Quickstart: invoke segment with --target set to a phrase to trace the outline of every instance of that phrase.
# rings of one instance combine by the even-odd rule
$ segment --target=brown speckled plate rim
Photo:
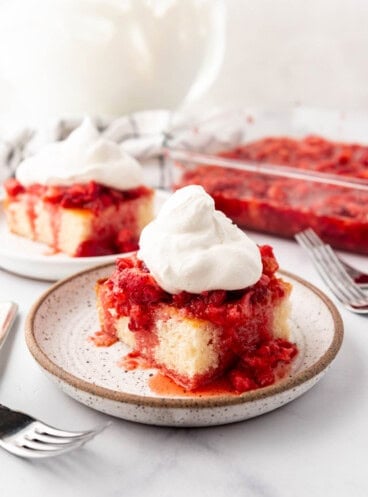
[[[26,343],[32,355],[42,368],[55,377],[77,389],[98,397],[118,402],[156,408],[208,408],[223,407],[243,404],[268,398],[287,391],[291,391],[306,382],[323,372],[336,356],[341,346],[343,339],[343,321],[337,309],[330,299],[320,290],[310,283],[292,273],[280,270],[280,274],[291,278],[315,293],[326,306],[331,314],[334,325],[334,335],[331,343],[322,356],[312,365],[268,387],[258,389],[238,395],[220,396],[177,398],[170,398],[154,397],[132,394],[113,390],[90,383],[71,374],[56,364],[43,352],[36,339],[34,331],[34,320],[40,306],[55,290],[73,280],[90,273],[109,267],[114,268],[114,262],[93,267],[79,272],[57,282],[42,294],[33,305],[28,314],[25,326]]]

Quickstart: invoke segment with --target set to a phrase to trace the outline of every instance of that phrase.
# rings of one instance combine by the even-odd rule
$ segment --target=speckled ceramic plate
[[[230,423],[247,419],[275,409],[291,401],[304,393],[316,384],[324,374],[339,350],[343,336],[343,325],[337,309],[324,294],[307,282],[289,273],[282,272],[282,276],[293,284],[291,321],[292,337],[297,343],[300,351],[289,375],[270,387],[256,390],[237,396],[232,395],[179,397],[155,395],[149,388],[148,379],[153,370],[135,370],[126,372],[118,365],[119,361],[129,350],[119,342],[109,347],[96,347],[87,338],[100,328],[95,305],[94,285],[97,279],[110,275],[114,265],[106,265],[87,270],[55,284],[35,303],[27,319],[26,338],[29,349],[44,371],[67,393],[79,401],[99,411],[129,420],[149,424],[171,426],[205,426]]]
[[[35,242],[11,233],[9,231],[6,223],[5,214],[0,202],[0,266],[7,270],[23,276],[45,280],[52,281],[64,278],[81,270],[101,264],[112,262],[116,259],[116,255],[101,256],[95,257],[82,257],[74,258],[62,253],[52,254],[50,250],[45,244]],[[155,203],[156,213],[163,203],[168,197],[168,193],[161,190],[156,190]]]

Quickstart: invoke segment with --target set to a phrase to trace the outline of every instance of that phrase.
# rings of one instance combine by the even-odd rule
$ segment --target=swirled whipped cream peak
[[[93,181],[118,190],[126,190],[138,187],[143,184],[143,172],[139,163],[114,142],[102,137],[89,118],[86,118],[79,127],[74,130],[65,140],[45,145],[39,152],[23,161],[16,170],[16,179],[25,186],[33,184],[68,186],[77,183],[86,183]]]
[[[167,200],[154,220],[144,228],[141,234],[138,258],[144,261],[149,270],[160,286],[169,293],[176,294],[182,291],[199,294],[204,291],[215,290],[233,290],[242,289],[252,285],[260,279],[262,272],[262,263],[259,249],[255,243],[227,217],[221,212],[215,209],[214,201],[201,186],[193,185],[178,190]]]

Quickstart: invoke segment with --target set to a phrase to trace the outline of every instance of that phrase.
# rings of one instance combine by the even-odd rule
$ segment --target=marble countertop
[[[0,269],[0,300],[13,300],[19,304],[19,315],[0,356],[0,399],[5,405],[29,412],[51,424],[67,429],[87,429],[111,419],[114,423],[83,448],[55,459],[36,461],[19,459],[0,450],[0,494],[9,497],[37,497],[50,494],[54,497],[69,495],[95,497],[140,496],[188,496],[307,497],[344,496],[366,497],[368,493],[365,457],[368,444],[368,397],[366,393],[368,381],[368,318],[350,313],[337,304],[345,323],[345,337],[340,353],[323,379],[306,394],[276,411],[236,424],[207,428],[165,428],[136,424],[107,416],[80,404],[62,392],[45,376],[28,351],[24,339],[24,322],[31,305],[51,283],[24,278]],[[254,233],[253,238],[259,243],[269,242],[273,245],[281,267],[307,279],[331,296],[310,262],[296,243]],[[348,260],[368,269],[368,258],[344,254]]]

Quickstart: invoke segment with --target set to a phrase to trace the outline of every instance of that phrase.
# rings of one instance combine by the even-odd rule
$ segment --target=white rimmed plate
[[[296,341],[300,351],[289,375],[272,386],[256,390],[240,395],[198,396],[194,395],[185,397],[157,395],[150,390],[148,382],[152,370],[125,371],[117,362],[129,351],[121,342],[108,347],[96,347],[88,339],[99,327],[95,301],[94,286],[97,279],[110,275],[113,269],[112,264],[93,268],[75,275],[55,284],[35,303],[28,316],[26,327],[26,340],[31,353],[46,373],[70,396],[94,409],[125,419],[149,424],[169,426],[206,426],[230,423],[247,419],[275,409],[291,401],[309,390],[324,374],[339,350],[343,336],[343,324],[337,309],[323,293],[309,283],[289,273],[281,272],[282,276],[293,284],[291,322],[292,338]]]
[[[51,250],[44,244],[38,243],[16,235],[9,232],[6,222],[5,214],[0,201],[0,267],[12,272],[28,277],[51,281],[67,277],[72,274],[97,265],[112,262],[117,258],[116,254],[106,256],[88,257],[72,257],[61,253],[51,254]],[[162,190],[156,190],[155,201],[156,214],[164,201],[168,198],[169,194]]]

